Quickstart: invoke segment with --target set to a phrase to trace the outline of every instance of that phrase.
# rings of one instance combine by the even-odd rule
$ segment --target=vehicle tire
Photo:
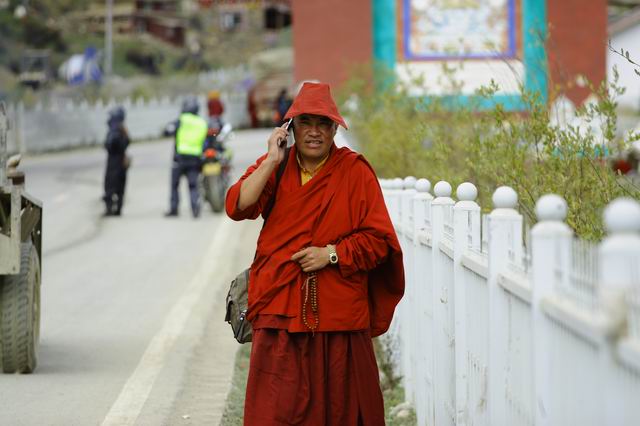
[[[209,197],[208,178],[205,176],[201,176],[199,180],[199,191],[201,199],[201,200],[204,199],[207,203],[211,202],[209,201]]]
[[[213,211],[217,213],[224,211],[224,201],[223,184],[221,175],[214,176],[208,177],[208,199],[210,204]]]
[[[4,276],[4,281],[0,290],[0,332],[2,356],[2,368],[5,373],[32,373],[36,367],[36,352],[39,339],[40,329],[40,263],[35,246],[30,241],[21,244],[20,273],[16,275],[10,275]]]

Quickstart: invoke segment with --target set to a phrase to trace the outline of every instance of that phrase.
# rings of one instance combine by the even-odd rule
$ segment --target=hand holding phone
[[[292,122],[293,118],[290,118],[289,120],[282,125],[282,128],[287,131],[288,131],[289,128]],[[285,137],[284,139],[280,139],[278,142],[278,146],[281,148],[285,147],[287,143],[287,139]]]

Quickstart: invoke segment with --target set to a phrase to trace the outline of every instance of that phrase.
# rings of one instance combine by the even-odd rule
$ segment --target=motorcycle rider
[[[130,142],[127,130],[124,125],[125,115],[125,110],[119,106],[113,109],[109,112],[108,125],[108,131],[105,143],[105,148],[108,154],[104,185],[104,189],[105,193],[103,197],[106,209],[104,216],[120,216],[123,204],[127,170],[129,165],[129,159],[126,155],[126,150]]]
[[[219,148],[216,144],[216,137],[223,127],[223,123],[222,116],[224,112],[224,105],[220,98],[220,92],[217,90],[211,90],[207,95],[208,128],[208,133],[204,149],[211,148]]]
[[[224,105],[220,97],[220,92],[217,90],[210,90],[207,96],[208,98],[207,105],[208,115],[210,120],[218,124],[220,129],[222,126],[222,116],[224,112]]]
[[[164,216],[171,217],[178,216],[179,194],[179,185],[181,176],[186,175],[189,187],[192,214],[195,219],[200,216],[200,205],[198,185],[198,181],[201,168],[201,158],[203,147],[207,134],[208,126],[206,120],[198,116],[199,107],[198,100],[192,96],[183,101],[181,114],[176,124],[175,135],[174,155],[171,172],[171,188],[170,209]]]

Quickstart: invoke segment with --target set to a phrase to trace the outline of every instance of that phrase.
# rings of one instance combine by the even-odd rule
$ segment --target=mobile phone
[[[286,146],[287,142],[287,138],[283,138],[285,139],[281,139],[278,143],[278,146],[281,148]],[[289,128],[292,122],[293,118],[291,118],[284,124],[283,128],[288,131]]]

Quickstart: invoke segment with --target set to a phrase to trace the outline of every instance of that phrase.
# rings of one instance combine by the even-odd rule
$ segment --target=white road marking
[[[201,298],[203,293],[219,263],[220,255],[230,240],[231,220],[225,216],[216,230],[214,238],[205,255],[199,269],[190,282],[187,288],[168,315],[162,327],[153,338],[135,370],[123,387],[121,392],[102,422],[103,426],[117,426],[134,425],[143,408],[152,390],[155,381],[162,369],[167,355],[172,349],[175,342],[183,331],[192,311]]]

